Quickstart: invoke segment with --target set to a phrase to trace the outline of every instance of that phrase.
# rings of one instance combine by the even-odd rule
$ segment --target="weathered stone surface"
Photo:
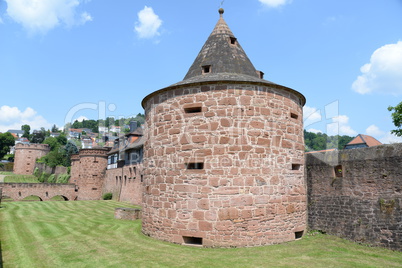
[[[147,130],[148,140],[144,148],[145,160],[143,202],[143,233],[167,241],[184,243],[177,236],[192,236],[202,238],[207,246],[256,246],[283,242],[295,239],[294,230],[306,228],[306,188],[304,178],[304,157],[302,125],[302,109],[298,97],[275,87],[246,84],[226,85],[224,90],[216,90],[223,85],[211,83],[207,86],[199,85],[191,87],[187,92],[185,88],[172,89],[168,98],[162,102],[156,93],[145,105],[147,116]],[[193,103],[202,106],[202,110],[186,118],[184,106]],[[162,129],[170,135],[161,135],[159,130],[155,133],[151,130],[156,126]],[[298,121],[290,117],[290,112],[299,114]],[[301,165],[299,170],[292,170],[292,163]],[[157,153],[167,151],[168,147],[173,154]],[[188,163],[195,163],[192,169],[188,169]],[[168,212],[162,213],[161,208],[169,208]],[[294,136],[285,137],[289,131]]]
[[[402,213],[402,171],[401,167],[402,157],[402,144],[393,144],[369,148],[345,150],[334,152],[307,154],[306,159],[308,185],[309,223],[309,228],[320,230],[359,242],[372,244],[402,251],[402,227],[401,223]],[[336,177],[335,172],[335,167],[342,169],[342,177]]]
[[[15,148],[15,154],[14,171],[13,169],[14,174],[27,175],[32,175],[34,171],[36,160],[44,156],[49,153],[50,149],[49,145],[45,144],[26,144],[18,143]]]

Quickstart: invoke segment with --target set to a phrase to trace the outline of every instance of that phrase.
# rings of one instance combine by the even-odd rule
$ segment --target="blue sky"
[[[50,128],[54,124],[62,127],[65,122],[79,118],[99,119],[105,116],[126,117],[142,112],[141,101],[148,94],[182,80],[219,18],[218,9],[222,3],[225,10],[224,18],[257,69],[265,72],[265,79],[295,89],[306,96],[305,117],[305,128],[312,131],[354,136],[358,134],[369,134],[386,143],[402,140],[389,135],[389,131],[394,128],[387,106],[398,104],[402,99],[402,0],[247,0],[214,0],[138,1],[126,0],[112,1],[90,0],[0,0],[0,132],[13,128],[19,129],[22,124],[30,124],[34,130],[41,127]]]

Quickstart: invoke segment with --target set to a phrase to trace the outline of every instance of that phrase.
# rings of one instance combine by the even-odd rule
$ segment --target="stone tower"
[[[223,9],[219,9],[220,19],[189,70],[183,81],[157,91],[145,97],[142,103],[146,113],[147,139],[144,148],[145,159],[144,166],[143,232],[153,237],[175,243],[225,247],[259,246],[290,241],[301,237],[306,227],[306,188],[304,176],[304,150],[302,108],[305,103],[305,97],[295,90],[264,80],[262,72],[256,70],[223,18]]]
[[[107,165],[107,154],[110,149],[102,148],[94,148],[90,149],[81,149],[78,154],[71,156],[71,177],[69,182],[76,184],[76,188],[78,192],[77,196],[77,200],[100,200],[102,195],[103,183],[105,178],[105,174]]]
[[[45,144],[24,144],[20,143],[15,146],[15,156],[14,167],[13,171],[15,174],[26,175],[32,175],[34,171],[35,167],[36,160],[44,156],[50,152],[49,145]]]

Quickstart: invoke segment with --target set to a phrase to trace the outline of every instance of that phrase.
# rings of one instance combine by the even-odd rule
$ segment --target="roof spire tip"
[[[224,13],[224,9],[222,8],[220,8],[219,11],[220,16],[222,16]]]

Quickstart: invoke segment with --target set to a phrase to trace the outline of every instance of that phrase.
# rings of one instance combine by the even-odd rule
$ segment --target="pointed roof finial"
[[[220,16],[222,16],[224,13],[224,9],[222,8],[220,8],[219,11]]]

